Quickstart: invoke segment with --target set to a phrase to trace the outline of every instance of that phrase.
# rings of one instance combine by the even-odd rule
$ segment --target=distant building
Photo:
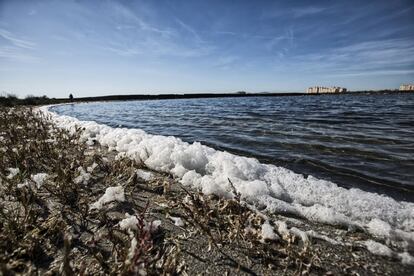
[[[402,84],[399,89],[401,91],[414,91],[414,84]]]
[[[313,94],[324,93],[342,93],[347,91],[347,89],[346,88],[338,87],[331,87],[313,86],[315,87],[311,87],[307,88],[306,92],[309,93]]]

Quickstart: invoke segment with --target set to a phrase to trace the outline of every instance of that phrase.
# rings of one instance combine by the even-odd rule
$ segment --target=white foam
[[[328,237],[328,236],[320,234],[313,230],[310,230],[306,231],[306,233],[309,237],[321,240],[323,240],[334,245],[342,245],[342,243],[338,241]]]
[[[154,232],[158,231],[158,230],[160,227],[162,223],[161,220],[155,220],[149,223],[145,223],[146,230],[152,232],[150,233]]]
[[[137,230],[138,228],[138,224],[139,222],[136,216],[126,213],[125,216],[126,218],[120,221],[119,224],[120,228],[123,230]]]
[[[185,225],[183,221],[180,217],[176,217],[170,216],[170,219],[173,221],[175,226],[182,227]]]
[[[287,227],[287,226],[286,222],[282,221],[277,221],[275,222],[278,227],[277,230],[279,234],[284,238],[282,239],[288,240],[289,236],[290,238],[290,233]]]
[[[154,177],[152,173],[141,169],[138,169],[136,172],[137,176],[142,179],[146,181],[148,181],[152,179]]]
[[[127,217],[119,222],[120,229],[125,230],[126,230],[130,233],[133,233],[130,231],[135,231],[139,229],[140,224],[140,220],[134,215],[131,215],[127,213],[126,212],[125,217]],[[159,228],[161,224],[161,220],[155,220],[151,222],[147,222],[146,220],[142,220],[142,230],[151,232],[152,233],[158,231]]]
[[[129,264],[133,258],[136,252],[136,249],[138,245],[138,242],[136,238],[134,236],[131,240],[131,244],[128,252],[127,264]]]
[[[95,161],[91,166],[87,167],[87,171],[88,173],[92,173],[98,165]]]
[[[116,186],[114,187],[108,187],[105,192],[104,195],[99,198],[96,202],[91,205],[91,209],[100,209],[106,204],[110,202],[116,201],[121,202],[125,201],[124,187],[120,186]]]
[[[29,187],[30,185],[30,183],[26,180],[22,183],[17,184],[17,188],[20,189],[24,188],[25,187]]]
[[[241,195],[242,199],[257,206],[264,207],[265,211],[292,214],[312,220],[330,224],[361,227],[374,234],[391,239],[403,240],[409,245],[414,245],[414,203],[397,201],[387,196],[363,191],[355,188],[351,189],[342,188],[331,182],[295,173],[285,168],[272,165],[262,164],[256,159],[239,156],[207,147],[197,142],[189,144],[175,137],[170,137],[148,134],[142,130],[137,129],[115,128],[89,121],[80,121],[71,117],[58,115],[48,111],[46,106],[40,109],[51,116],[58,126],[74,131],[77,125],[85,129],[82,137],[84,141],[95,139],[101,144],[122,153],[131,158],[144,162],[147,167],[156,171],[171,173],[180,180],[182,184],[202,191],[207,194],[215,194],[225,197],[233,197],[233,189],[229,182],[229,178],[234,186]]]
[[[9,173],[6,178],[9,179],[13,179],[20,171],[20,169],[18,168],[8,168],[7,171],[8,169]]]
[[[364,241],[363,243],[370,252],[376,255],[389,257],[393,256],[394,252],[388,247],[387,246],[380,243],[376,242],[372,240],[366,240],[368,241]]]
[[[274,228],[270,225],[268,221],[265,221],[261,227],[261,234],[262,240],[260,240],[264,243],[267,240],[278,240],[279,238],[279,236],[274,232]]]
[[[43,185],[44,181],[50,176],[47,173],[40,173],[32,175],[31,174],[31,178],[36,184],[36,186],[38,189]]]
[[[377,237],[381,237],[379,238],[385,237],[389,237],[391,234],[391,230],[392,232],[391,226],[387,223],[379,219],[375,218],[374,217],[367,225],[367,229],[369,233]]]
[[[295,237],[300,238],[303,243],[303,244],[308,245],[309,243],[309,239],[307,233],[295,227],[293,227],[290,229],[290,233],[295,236]]]
[[[399,253],[398,256],[400,259],[402,263],[402,264],[409,265],[414,265],[414,257],[412,257],[409,253],[405,252],[401,253]]]
[[[81,183],[87,185],[91,177],[91,175],[90,173],[85,171],[83,167],[78,167],[78,170],[79,174],[74,180],[73,179],[74,183],[79,184]],[[90,168],[88,166],[87,170],[89,171]]]

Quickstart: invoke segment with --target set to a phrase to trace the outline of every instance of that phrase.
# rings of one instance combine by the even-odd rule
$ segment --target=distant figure
[[[73,99],[73,95],[71,93],[69,96],[69,99],[72,103]]]

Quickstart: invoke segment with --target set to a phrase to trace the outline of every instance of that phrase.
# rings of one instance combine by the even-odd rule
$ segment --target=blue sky
[[[38,1],[0,0],[0,91],[11,92],[23,97],[29,94],[53,97],[65,97],[71,92],[76,96],[86,96],[116,94],[141,94],[250,91],[297,92],[313,85],[338,85],[352,90],[367,89],[396,88],[402,83],[414,82],[414,4],[413,0],[357,1],[224,1],[171,0],[137,1]]]

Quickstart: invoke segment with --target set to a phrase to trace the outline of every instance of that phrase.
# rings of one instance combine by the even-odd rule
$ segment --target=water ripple
[[[414,201],[414,95],[343,95],[312,97],[307,96],[285,97],[227,98],[114,102],[79,104],[54,107],[55,112],[76,117],[82,120],[91,120],[117,127],[140,128],[150,133],[177,136],[188,142],[199,141],[216,148],[247,156],[256,157],[261,161],[286,167],[300,173],[312,175],[334,181],[340,185],[391,194],[396,193],[399,198]]]

